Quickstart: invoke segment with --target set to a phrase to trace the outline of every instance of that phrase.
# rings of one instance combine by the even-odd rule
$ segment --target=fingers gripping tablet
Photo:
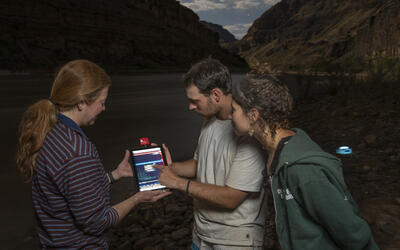
[[[153,167],[155,165],[167,165],[162,147],[160,146],[153,146],[149,147],[130,150],[133,170],[135,174],[139,191],[143,191],[161,189],[166,187],[162,185],[158,182],[158,176],[160,170]]]

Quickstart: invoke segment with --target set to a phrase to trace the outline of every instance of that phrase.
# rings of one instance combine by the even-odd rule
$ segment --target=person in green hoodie
[[[292,110],[293,104],[288,88],[273,76],[249,76],[234,86],[231,119],[236,132],[240,134],[248,134],[255,137],[262,145],[268,156],[267,167],[265,173],[269,178],[273,195],[276,213],[276,225],[279,242],[284,250],[320,250],[347,249],[351,250],[366,249],[379,249],[374,240],[368,223],[359,216],[358,208],[347,188],[342,174],[341,161],[336,157],[323,151],[305,132],[300,129],[289,127],[289,117]]]

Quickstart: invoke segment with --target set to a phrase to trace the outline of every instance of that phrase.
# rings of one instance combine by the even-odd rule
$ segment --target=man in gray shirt
[[[266,207],[264,196],[262,172],[265,166],[265,160],[257,142],[249,136],[241,137],[236,136],[230,120],[232,111],[231,78],[228,68],[217,60],[209,58],[201,61],[196,64],[185,74],[184,79],[186,94],[189,101],[189,109],[195,111],[204,117],[204,123],[201,130],[196,151],[193,158],[184,162],[172,162],[168,148],[164,146],[169,163],[169,167],[157,166],[161,170],[159,178],[160,183],[170,188],[183,191],[194,198],[194,212],[193,249],[262,249]]]

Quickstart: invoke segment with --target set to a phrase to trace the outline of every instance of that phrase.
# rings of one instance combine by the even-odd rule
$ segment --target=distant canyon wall
[[[240,58],[220,48],[218,41],[218,35],[201,24],[197,15],[191,10],[181,5],[175,0],[115,0],[111,1],[99,0],[37,0],[33,1],[19,0],[2,0],[0,4],[0,69],[47,68],[75,58],[86,58],[109,67],[143,68],[172,67],[188,67],[195,61],[210,55],[221,60],[226,64],[241,67],[247,67],[246,63]]]
[[[205,21],[200,21],[201,23],[205,25],[210,29],[217,33],[219,37],[219,43],[222,44],[227,43],[231,43],[237,40],[233,34],[231,33],[221,25],[212,23]]]
[[[230,47],[231,51],[241,54],[247,61],[251,68],[263,68],[267,71],[299,69],[305,69],[322,63],[335,63],[347,65],[357,68],[361,62],[365,63],[380,57],[400,57],[400,1],[395,0],[283,0],[266,12],[257,20],[253,24],[244,38]]]

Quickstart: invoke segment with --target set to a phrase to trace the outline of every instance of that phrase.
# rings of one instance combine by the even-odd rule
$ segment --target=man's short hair
[[[198,88],[201,93],[207,96],[209,95],[211,90],[215,88],[221,89],[225,95],[230,94],[232,87],[232,82],[230,73],[227,67],[218,60],[210,58],[208,58],[200,61],[195,64],[191,68],[183,77],[183,81],[186,88],[193,84]]]

